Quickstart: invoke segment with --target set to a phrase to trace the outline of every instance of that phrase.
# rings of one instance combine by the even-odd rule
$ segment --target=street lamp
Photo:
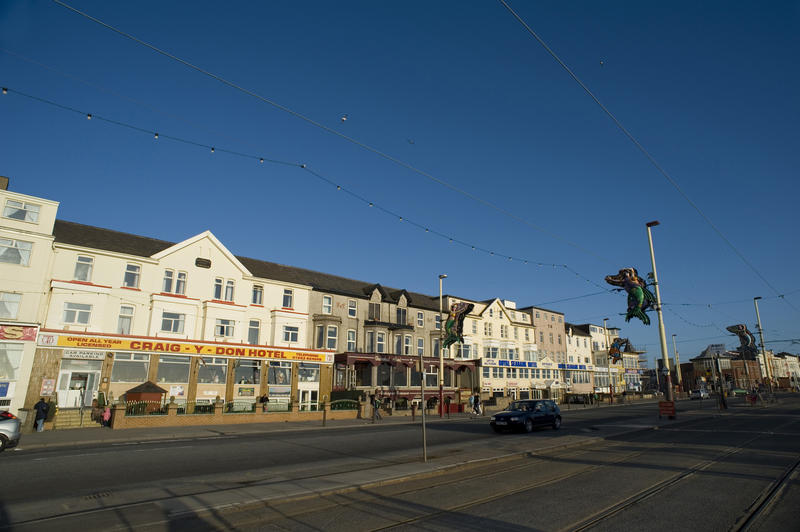
[[[443,417],[444,400],[443,399],[444,371],[443,343],[444,337],[443,304],[442,305],[443,297],[442,289],[443,283],[443,279],[447,278],[447,274],[441,274],[438,276],[439,280],[439,319],[440,331],[439,354],[439,402],[440,418]]]
[[[614,385],[611,374],[610,365],[610,347],[608,331],[607,324],[608,318],[603,318],[604,330],[604,334],[606,346],[606,361],[607,373],[609,385],[609,404],[613,404],[613,397]]]
[[[651,228],[660,224],[657,220],[646,223],[653,274],[653,285],[655,290],[656,304],[656,309],[658,320],[660,343],[661,350],[664,367],[667,371],[665,377],[667,392],[666,400],[670,402],[674,401],[671,378],[669,371],[670,367],[668,357],[666,340],[661,305],[660,291],[658,282],[652,237]]]
[[[772,394],[772,385],[771,370],[768,358],[764,346],[763,331],[761,323],[759,309],[757,301],[763,298],[759,296],[754,298],[754,304],[757,316],[757,323],[759,332],[759,336],[761,345],[761,353],[763,357],[767,378],[770,395]]]
[[[675,356],[677,383],[680,388],[681,384],[681,380],[682,380],[680,364],[678,351],[676,345],[676,334],[672,334],[673,345]]]

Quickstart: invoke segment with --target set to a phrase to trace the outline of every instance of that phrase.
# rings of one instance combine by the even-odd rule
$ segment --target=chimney
[[[4,176],[0,176],[0,190],[8,190],[8,188],[9,178]]]

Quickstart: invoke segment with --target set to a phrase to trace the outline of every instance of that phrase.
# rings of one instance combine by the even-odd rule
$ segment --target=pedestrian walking
[[[473,401],[474,408],[474,412],[477,416],[481,416],[482,414],[482,408],[480,395],[477,392],[474,397],[474,403]]]
[[[37,432],[42,432],[44,423],[47,417],[49,409],[49,405],[45,402],[43,398],[39,398],[41,399],[34,405],[35,412],[35,427]]]
[[[469,400],[469,410],[472,414],[474,412],[474,408],[475,396],[476,395],[472,394],[469,397],[468,402]]]
[[[451,400],[449,396],[447,397],[445,397],[444,401],[445,411],[447,415],[448,419],[450,416],[450,404]]]
[[[102,416],[102,426],[105,427],[109,427],[111,426],[110,422],[111,416],[111,410],[109,405],[106,405],[103,411]]]
[[[382,420],[382,417],[379,410],[380,410],[381,400],[374,394],[370,394],[370,402],[372,406],[372,423],[374,423],[378,420]]]

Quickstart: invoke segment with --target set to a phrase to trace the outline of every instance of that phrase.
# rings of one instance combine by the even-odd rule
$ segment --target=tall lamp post
[[[444,363],[443,348],[444,332],[443,309],[443,294],[442,289],[443,283],[443,279],[447,278],[447,274],[439,274],[439,319],[440,331],[439,354],[439,404],[440,418],[443,417],[444,400],[443,396],[444,374]]]
[[[606,365],[608,373],[609,389],[609,404],[613,404],[614,383],[612,379],[610,367],[611,362],[610,361],[610,346],[607,325],[608,318],[603,318],[604,330],[604,335],[606,346]]]
[[[679,358],[679,354],[676,345],[676,334],[672,334],[673,346],[675,357],[677,383],[679,387],[682,385],[682,378]]]
[[[657,220],[646,223],[653,274],[653,285],[655,290],[656,304],[656,308],[658,320],[660,343],[663,364],[665,370],[666,392],[667,390],[666,400],[670,402],[674,401],[674,398],[671,379],[666,340],[662,314],[660,292],[658,281],[651,230],[651,228],[660,224]]]
[[[756,312],[759,335],[761,347],[761,353],[764,360],[764,364],[767,376],[768,385],[770,394],[772,394],[772,381],[771,370],[768,358],[765,349],[763,335],[763,329],[761,323],[759,309],[757,301],[763,298],[760,296],[754,298],[754,304]]]

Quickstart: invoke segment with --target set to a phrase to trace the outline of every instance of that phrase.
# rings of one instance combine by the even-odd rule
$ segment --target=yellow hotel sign
[[[39,334],[39,345],[49,347],[61,347],[159,353],[257,358],[326,363],[332,363],[332,354],[321,352],[301,352],[284,350],[277,348],[266,348],[192,343],[174,342],[158,339],[137,339],[72,335],[59,335]]]

